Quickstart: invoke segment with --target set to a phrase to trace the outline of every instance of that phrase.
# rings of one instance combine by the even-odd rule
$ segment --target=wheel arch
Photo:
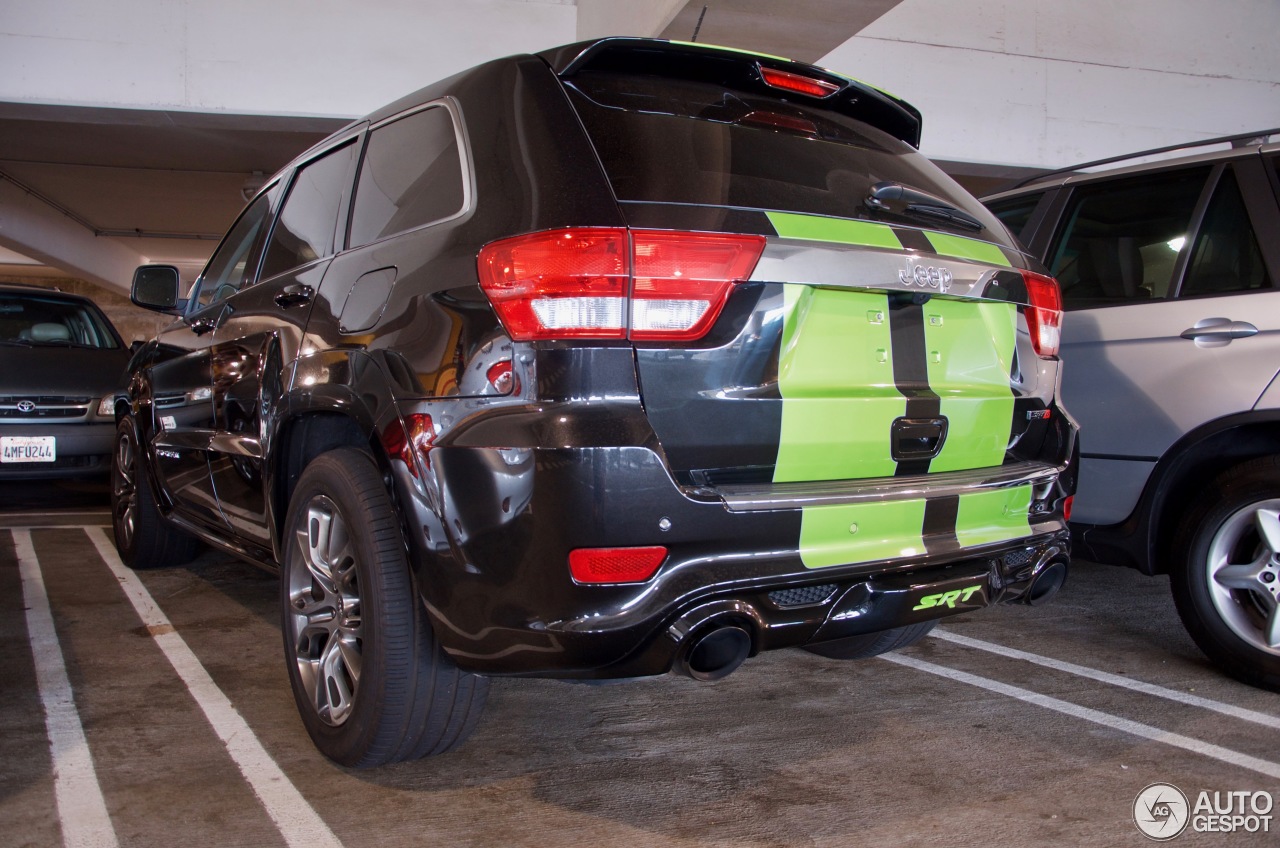
[[[281,420],[274,434],[270,461],[271,477],[268,487],[273,541],[278,562],[289,502],[300,477],[308,464],[324,453],[342,447],[353,447],[368,453],[384,477],[391,471],[390,461],[382,442],[379,428],[369,410],[358,404],[302,403]],[[391,407],[389,414],[396,415]]]
[[[1228,468],[1258,457],[1280,453],[1280,410],[1263,410],[1229,416],[1207,423],[1185,435],[1158,462],[1136,511],[1138,528],[1145,524],[1137,566],[1148,574],[1168,573],[1176,527],[1197,495],[1216,477]]]

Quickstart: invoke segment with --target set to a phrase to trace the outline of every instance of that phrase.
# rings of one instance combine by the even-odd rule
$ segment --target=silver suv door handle
[[[1199,321],[1192,327],[1185,330],[1180,334],[1182,338],[1196,340],[1228,342],[1233,339],[1243,338],[1254,335],[1258,332],[1257,327],[1248,322],[1242,321],[1233,321],[1227,318],[1207,318]]]

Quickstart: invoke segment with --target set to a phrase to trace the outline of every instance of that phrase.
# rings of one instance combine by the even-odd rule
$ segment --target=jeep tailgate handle
[[[904,417],[894,420],[891,429],[891,456],[896,461],[931,459],[937,456],[945,441],[947,430],[947,421],[946,417],[932,418],[909,418]]]
[[[1185,330],[1180,334],[1181,338],[1195,340],[1198,344],[1202,343],[1206,346],[1219,346],[1227,344],[1234,339],[1249,337],[1258,333],[1257,327],[1247,321],[1235,321],[1225,318],[1207,318],[1199,321],[1192,327]]]

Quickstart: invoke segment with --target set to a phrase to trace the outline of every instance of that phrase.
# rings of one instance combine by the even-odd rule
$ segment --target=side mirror
[[[131,302],[141,307],[160,312],[176,313],[179,302],[180,274],[176,267],[168,265],[144,265],[136,269],[131,286]]]

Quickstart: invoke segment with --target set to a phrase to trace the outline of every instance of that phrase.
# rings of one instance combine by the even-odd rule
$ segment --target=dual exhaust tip
[[[735,623],[713,621],[694,631],[685,641],[675,663],[675,670],[696,681],[711,682],[723,679],[733,672],[750,656],[753,645],[753,637],[747,629]],[[1033,569],[1030,584],[1020,600],[1029,605],[1036,606],[1046,603],[1055,596],[1065,583],[1068,571],[1068,559],[1056,549],[1050,548]]]

